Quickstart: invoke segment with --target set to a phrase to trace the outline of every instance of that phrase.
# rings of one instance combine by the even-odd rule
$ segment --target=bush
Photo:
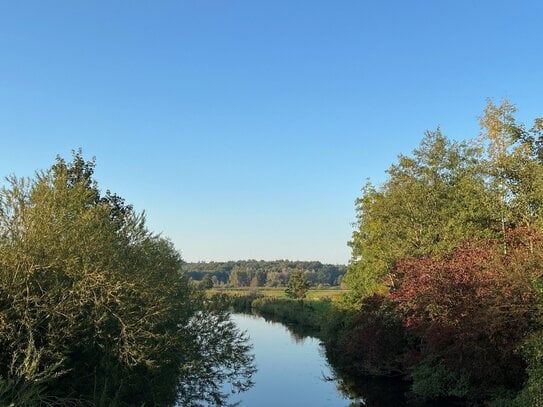
[[[379,375],[388,376],[400,375],[404,372],[403,361],[407,343],[406,334],[402,320],[397,311],[396,305],[382,296],[376,295],[364,299],[361,310],[352,320],[340,340],[341,357],[349,368],[359,374]]]
[[[212,363],[229,365],[232,356],[250,366],[251,359],[246,353],[248,348],[238,340],[233,347],[223,339],[242,338],[233,327],[224,322],[228,314],[209,307],[200,293],[180,273],[181,257],[169,241],[151,233],[146,227],[144,216],[137,213],[119,197],[108,192],[101,195],[93,178],[94,162],[86,162],[78,152],[70,164],[59,157],[51,169],[29,180],[9,177],[9,185],[0,191],[0,350],[0,395],[7,404],[32,405],[38,399],[61,400],[76,395],[80,404],[86,401],[99,405],[174,405],[181,383],[218,382],[223,379],[231,380],[243,388],[247,374],[252,370],[239,365],[227,375],[199,373],[189,367],[196,363],[209,368]],[[210,387],[203,392],[194,384],[198,397],[219,400],[223,397],[220,388]],[[203,320],[217,327],[210,331],[199,324]],[[207,332],[208,343],[201,343],[203,329]],[[203,357],[211,353],[215,358]]]
[[[421,363],[415,367],[411,375],[413,381],[412,390],[415,394],[420,395],[428,399],[436,399],[442,397],[452,396],[457,397],[463,397],[467,396],[470,386],[470,382],[468,373],[451,370],[447,367],[438,363]]]

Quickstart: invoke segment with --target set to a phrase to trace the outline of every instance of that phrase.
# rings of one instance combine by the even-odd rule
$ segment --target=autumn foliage
[[[397,305],[388,298],[380,295],[374,295],[364,300],[364,305],[361,311],[354,320],[351,327],[342,337],[341,348],[348,361],[343,361],[344,365],[350,366],[351,370],[364,372],[371,375],[390,376],[397,376],[403,372],[403,360],[407,345],[406,334],[401,317],[397,311]]]
[[[543,266],[543,132],[542,119],[536,119],[531,128],[515,121],[516,108],[505,99],[499,106],[490,101],[480,119],[481,131],[479,139],[460,142],[448,140],[439,130],[428,132],[410,157],[401,155],[388,171],[388,178],[379,188],[367,183],[357,203],[357,227],[351,240],[352,260],[345,279],[351,288],[350,305],[357,315],[343,335],[343,348],[361,373],[390,374],[391,366],[412,381],[412,392],[427,399],[459,398],[465,402],[511,406],[543,406]],[[402,345],[392,346],[393,339],[400,337]]]
[[[430,258],[416,259],[404,259],[397,264],[395,271],[400,287],[389,296],[398,304],[403,316],[406,329],[420,339],[420,346],[415,350],[416,358],[411,360],[412,367],[420,363],[439,364],[453,370],[462,370],[464,380],[468,380],[471,391],[480,396],[486,390],[497,386],[518,387],[524,378],[525,363],[518,349],[525,334],[533,324],[537,305],[533,281],[540,277],[543,264],[541,237],[536,231],[516,230],[509,233],[509,250],[505,255],[499,242],[483,242],[478,245],[466,245],[450,253]]]

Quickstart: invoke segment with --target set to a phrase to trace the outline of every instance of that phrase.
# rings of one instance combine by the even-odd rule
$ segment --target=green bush
[[[435,399],[441,397],[446,397],[450,396],[459,397],[466,397],[470,388],[469,378],[467,374],[451,370],[444,366],[438,363],[422,363],[417,365],[411,374],[413,382],[412,387],[412,391],[416,394],[428,399]]]
[[[230,380],[243,390],[253,369],[247,346],[234,326],[228,323],[228,314],[212,306],[180,273],[181,257],[169,241],[152,233],[146,228],[144,215],[137,213],[119,197],[108,192],[102,196],[93,178],[94,162],[86,162],[78,152],[70,164],[59,158],[49,171],[38,173],[34,179],[9,178],[9,184],[0,191],[0,350],[0,399],[4,405],[40,405],[46,400],[78,399],[77,405],[88,402],[98,406],[173,405],[181,394],[183,405],[192,406],[199,399],[217,402],[225,398],[219,385],[224,380]],[[232,369],[220,369],[221,365],[236,367]]]

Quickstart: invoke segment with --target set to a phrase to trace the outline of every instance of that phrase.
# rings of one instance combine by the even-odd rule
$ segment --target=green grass
[[[230,288],[224,289],[214,288],[209,290],[211,294],[219,293],[236,296],[244,296],[250,293],[257,293],[265,297],[282,299],[286,297],[284,288],[250,288]],[[345,289],[329,288],[331,289],[310,289],[307,293],[306,299],[311,300],[317,300],[327,298],[333,300],[337,298],[341,295],[349,291]]]

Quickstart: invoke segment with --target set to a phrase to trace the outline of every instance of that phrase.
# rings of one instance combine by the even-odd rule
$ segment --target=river
[[[247,332],[253,347],[258,371],[253,378],[255,385],[247,392],[233,396],[231,402],[241,401],[240,406],[249,407],[256,406],[260,407],[295,406],[328,407],[341,407],[362,405],[360,399],[352,400],[342,394],[338,389],[339,382],[330,379],[334,374],[325,357],[323,348],[318,339],[308,336],[303,337],[293,333],[285,326],[279,323],[267,321],[261,317],[244,314],[233,314],[232,318],[240,329]]]

